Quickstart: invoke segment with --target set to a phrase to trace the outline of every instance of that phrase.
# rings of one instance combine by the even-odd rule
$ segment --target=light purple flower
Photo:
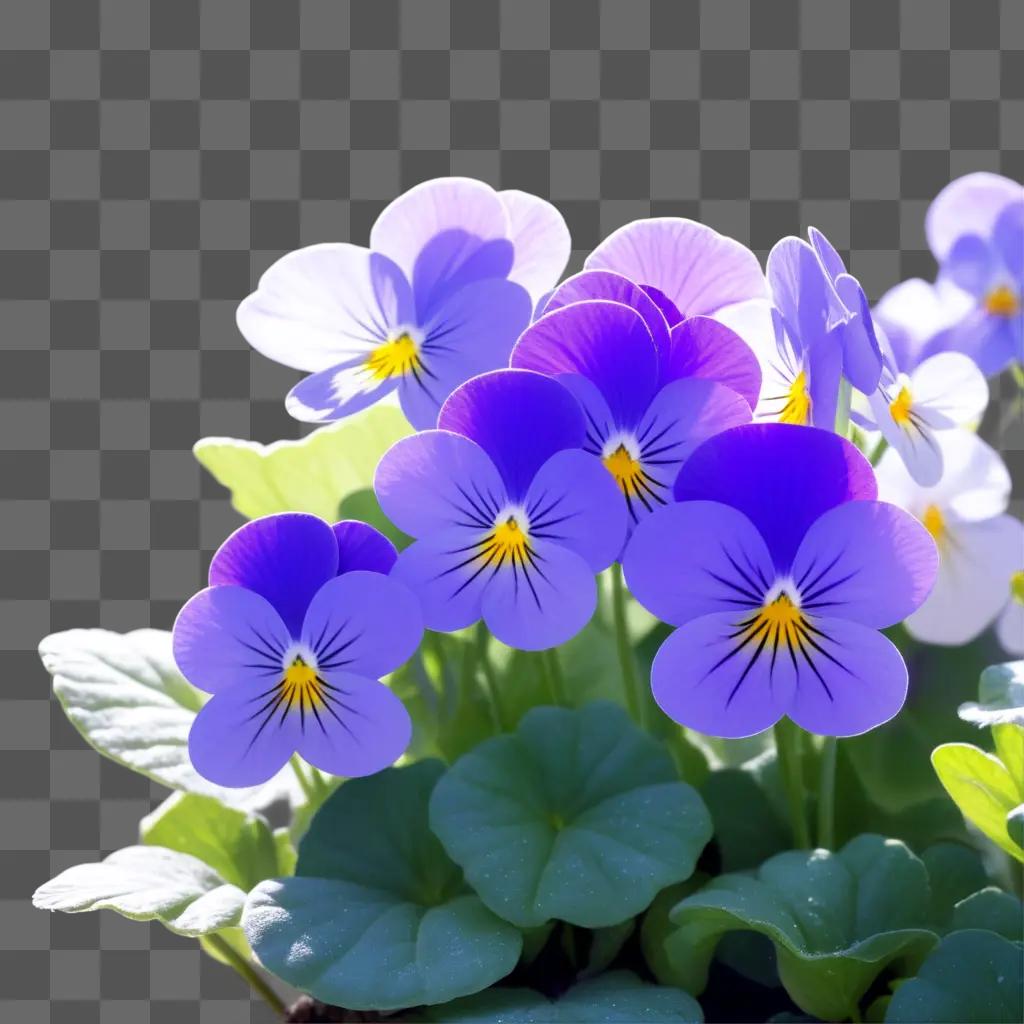
[[[395,669],[414,652],[422,634],[422,614],[412,593],[388,576],[397,554],[388,540],[367,524],[348,521],[331,526],[313,515],[286,512],[246,523],[227,539],[212,559],[208,588],[195,595],[180,611],[173,630],[173,650],[180,671],[193,685],[214,695],[198,713],[189,737],[189,753],[197,772],[219,785],[238,787],[260,784],[278,772],[295,752],[324,772],[346,776],[369,775],[391,764],[406,750],[411,734],[411,722],[402,702],[377,678]]]
[[[751,421],[751,407],[759,388],[759,371],[755,357],[739,337],[718,322],[699,315],[680,322],[670,332],[661,312],[643,291],[626,279],[605,271],[586,271],[556,289],[543,316],[524,332],[513,351],[510,365],[555,377],[577,397],[587,418],[584,449],[603,463],[621,490],[633,524],[646,513],[672,500],[672,487],[680,465],[697,444],[725,428]],[[746,397],[714,379],[717,373],[744,388]],[[625,301],[592,298],[576,301],[577,295],[612,294]]]
[[[901,509],[878,501],[871,467],[852,444],[832,433],[784,424],[754,424],[728,430],[703,443],[684,465],[676,485],[677,504],[661,509],[640,523],[626,549],[622,565],[632,594],[653,614],[679,628],[663,643],[652,666],[652,690],[659,705],[674,721],[710,734],[735,738],[763,731],[785,714],[811,732],[844,736],[864,732],[895,716],[906,698],[907,672],[899,652],[878,630],[902,620],[924,602],[936,575],[936,548],[924,527]]]
[[[519,191],[496,192],[483,182],[462,178],[444,178],[422,183],[395,200],[382,212],[371,232],[369,249],[345,243],[316,245],[284,255],[263,274],[256,291],[238,307],[238,328],[254,348],[275,361],[311,374],[290,391],[286,407],[298,420],[323,421],[350,415],[395,391],[408,420],[419,429],[434,426],[441,404],[460,383],[479,373],[505,365],[515,339],[529,321],[533,303],[557,281],[570,254],[569,234],[559,213],[547,202]]]
[[[512,647],[538,651],[567,641],[588,623],[596,606],[595,575],[618,557],[625,531],[626,510],[614,481],[599,463],[581,449],[585,435],[584,415],[572,394],[554,379],[533,372],[509,369],[477,376],[456,390],[442,408],[437,428],[398,441],[380,460],[374,487],[384,513],[401,529],[418,540],[400,554],[392,575],[410,586],[421,600],[427,627],[439,631],[455,631],[483,619],[495,637]]]

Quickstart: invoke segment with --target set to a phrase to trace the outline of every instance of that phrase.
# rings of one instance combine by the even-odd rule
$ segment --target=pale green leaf
[[[958,712],[961,718],[974,724],[985,727],[1008,723],[1024,726],[1024,660],[987,667],[980,677],[978,700],[961,704]]]

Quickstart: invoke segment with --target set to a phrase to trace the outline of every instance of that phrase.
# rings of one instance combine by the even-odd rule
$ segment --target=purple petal
[[[265,356],[286,366],[306,371],[322,371],[366,354],[395,328],[412,321],[414,313],[410,288],[400,269],[390,259],[350,244],[320,244],[297,250],[279,259],[262,275],[256,291],[242,302],[237,313],[238,327],[250,345]]]
[[[338,575],[361,570],[388,574],[392,568],[397,557],[397,551],[393,543],[377,529],[363,522],[354,520],[345,520],[334,524],[332,528],[338,544]]]
[[[377,218],[370,235],[370,248],[389,257],[411,278],[419,254],[436,235],[451,229],[460,229],[482,241],[507,238],[509,228],[509,218],[496,192],[485,183],[468,178],[448,177],[423,182],[392,201]]]
[[[968,232],[988,237],[1000,215],[1007,205],[1024,200],[1024,187],[1008,178],[987,172],[976,172],[956,179],[944,188],[933,201],[926,215],[925,230],[929,245],[937,260],[942,262],[957,239]]]
[[[788,237],[781,240],[771,249],[767,261],[767,276],[775,303],[785,322],[787,331],[798,338],[805,349],[845,320],[848,314],[814,249],[800,238]]]
[[[309,606],[302,629],[302,639],[315,656],[318,669],[324,672],[342,671],[377,678],[397,668],[407,660],[417,648],[423,632],[422,615],[417,600],[407,587],[390,577],[371,572],[355,571],[333,578],[320,589]]]
[[[503,238],[484,241],[460,229],[450,229],[435,236],[429,240],[416,258],[412,281],[418,323],[425,323],[433,316],[439,306],[463,287],[490,278],[504,279],[512,267],[514,255],[512,243]]]
[[[554,379],[530,371],[507,369],[494,371],[471,379],[454,392],[445,403],[438,420],[439,429],[455,432],[473,440],[488,454],[501,475],[510,498],[517,501],[524,497],[537,471],[557,450],[582,447],[584,439],[583,413],[573,395]]]
[[[874,475],[868,462],[852,444],[837,435],[822,430],[783,424],[753,424],[730,429],[708,440],[689,457],[676,482],[675,493],[678,501],[700,500],[717,501],[742,511],[760,532],[779,572],[787,571],[808,528],[827,510],[850,500],[874,500],[878,494]]]
[[[425,626],[429,629],[442,632],[451,632],[472,625],[480,619],[483,592],[494,571],[493,562],[480,553],[486,546],[490,531],[475,530],[452,527],[415,542],[400,553],[390,577],[408,585],[418,599],[422,608]]]
[[[512,353],[511,366],[557,377],[567,374],[579,374],[594,383],[604,397],[618,428],[631,428],[636,426],[655,392],[658,374],[658,354],[644,319],[632,308],[616,302],[594,300],[575,303],[546,314],[523,332]]]
[[[628,224],[614,232],[595,249],[584,263],[587,270],[612,270],[639,284],[657,289],[677,308],[682,317],[711,313],[728,304],[766,296],[765,280],[756,257],[743,245],[701,224],[681,218],[653,218]]]
[[[359,356],[346,362],[312,374],[295,385],[288,393],[285,404],[289,415],[302,422],[320,423],[346,417],[372,405],[395,389],[398,380],[394,377],[378,378],[367,367],[367,356]]]
[[[921,524],[912,516],[894,505],[875,501],[853,501],[828,510],[810,527],[795,557],[791,574],[800,592],[801,608],[812,614],[849,619],[874,628],[888,627],[907,617],[924,602],[934,583],[939,560],[934,542]]]
[[[189,734],[189,756],[197,772],[211,782],[228,787],[246,787],[263,783],[280,771],[297,748],[300,735],[300,716],[294,709],[288,712],[279,687],[272,682],[234,686],[216,693],[197,715]]]
[[[337,543],[330,526],[318,517],[304,513],[290,512],[268,516],[246,523],[225,540],[212,559],[209,572],[210,586],[229,585],[244,587],[264,597],[278,612],[293,636],[297,636],[306,610],[312,597],[325,582],[336,574],[338,559]]]
[[[545,314],[576,302],[600,299],[616,302],[632,307],[642,316],[650,332],[659,354],[667,349],[669,342],[668,323],[656,304],[643,288],[619,274],[602,270],[585,270],[561,283],[549,297],[542,310]]]
[[[709,735],[736,738],[753,735],[770,727],[780,718],[793,693],[795,682],[793,664],[782,650],[773,661],[768,647],[759,648],[759,637],[743,643],[744,625],[750,617],[748,612],[719,612],[693,620],[675,631],[658,650],[652,666],[651,682],[654,698],[663,711],[676,722]]]
[[[298,741],[298,751],[306,761],[328,774],[352,778],[373,774],[393,764],[406,750],[411,739],[412,727],[408,712],[399,698],[385,684],[352,673],[332,671],[322,676],[329,685],[323,707],[318,710],[319,718],[307,713]]]
[[[986,377],[997,376],[1014,361],[1024,361],[1024,316],[1010,317],[990,316],[980,306],[954,327],[934,337],[922,348],[919,362],[941,352],[952,351],[961,352],[971,358]]]
[[[993,257],[992,249],[986,241],[976,234],[965,234],[956,240],[941,268],[942,274],[963,290],[977,297],[982,296],[987,290],[997,269]]]
[[[564,546],[581,556],[594,573],[600,572],[613,562],[621,550],[626,528],[626,513],[619,489],[600,461],[584,451],[570,450],[557,453],[543,465],[536,475],[526,497],[525,505],[529,522],[529,538]]]
[[[672,300],[658,288],[651,285],[644,285],[643,289],[645,293],[655,305],[669,326],[673,327],[684,319],[684,315]]]
[[[807,731],[824,735],[839,736],[858,735],[882,724],[896,715],[905,703],[908,681],[907,670],[899,651],[885,636],[860,623],[834,618],[814,618],[812,624],[816,630],[816,642],[824,652],[814,649],[808,650],[808,659],[800,657],[796,685],[786,711],[790,718]]]
[[[533,545],[533,555],[525,569],[508,564],[495,573],[484,589],[482,607],[483,617],[493,635],[504,644],[522,650],[542,650],[560,645],[575,636],[592,618],[597,602],[597,590],[593,571],[578,554],[555,543],[540,541]]]
[[[811,421],[815,427],[830,431],[834,430],[843,365],[843,352],[840,339],[836,333],[817,338],[808,346],[806,359],[807,387],[811,402]]]
[[[808,230],[808,236],[811,244],[820,262],[828,277],[834,282],[841,276],[848,274],[844,262],[825,235],[812,225]]]
[[[564,270],[571,252],[571,240],[569,231],[563,217],[553,205],[534,195],[517,190],[506,190],[497,193],[509,217],[509,237],[515,248],[515,261],[508,278],[524,287],[535,300],[554,285]]]
[[[858,281],[850,275],[844,274],[837,278],[835,284],[840,298],[853,314],[852,320],[838,329],[842,350],[843,374],[854,387],[866,394],[872,393],[878,386],[882,368],[882,353],[875,331],[867,298]]]
[[[759,607],[775,580],[776,573],[766,545],[749,518],[734,509],[715,502],[691,501],[664,507],[638,524],[626,548],[622,563],[629,590],[646,609],[663,621],[678,626],[711,613]]]
[[[993,233],[993,244],[1006,270],[1014,277],[1019,288],[1024,277],[1024,196],[1020,201],[1012,203],[1001,213],[994,226]]]
[[[720,322],[703,316],[688,319],[672,328],[670,344],[663,352],[660,368],[661,383],[680,378],[697,378],[715,381],[728,387],[743,397],[752,410],[757,405],[762,377],[760,366],[754,353],[738,334]]]
[[[179,612],[173,628],[173,653],[179,669],[192,685],[208,692],[215,692],[237,685],[256,685],[261,689],[282,675],[283,658],[293,639],[274,607],[261,595],[238,586],[216,586],[205,589],[192,597]]]

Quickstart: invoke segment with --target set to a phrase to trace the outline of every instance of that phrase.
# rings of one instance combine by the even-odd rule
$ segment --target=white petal
[[[955,426],[970,424],[980,419],[989,401],[989,389],[985,378],[972,359],[961,353],[945,352],[926,359],[912,372],[910,388],[915,408],[927,417],[934,412]],[[928,420],[938,426],[933,418]]]
[[[932,202],[926,215],[925,229],[930,247],[937,260],[942,261],[958,237],[969,232],[988,238],[1001,211],[1011,202],[1024,200],[1024,187],[1008,178],[988,172],[976,172],[956,179],[944,188]]]
[[[1013,655],[1024,655],[1024,605],[1015,599],[1011,599],[997,621],[995,629],[997,638],[1004,650]]]
[[[484,240],[508,238],[509,219],[504,206],[497,193],[486,183],[469,178],[448,177],[427,181],[415,186],[391,202],[379,215],[370,233],[370,248],[389,257],[402,269],[410,280],[416,259],[427,242],[440,232],[451,229],[461,229]]]
[[[296,250],[275,261],[261,277],[256,290],[241,303],[236,314],[238,327],[252,347],[274,361],[296,369],[318,372],[367,351],[412,311],[407,285],[394,267],[379,259],[375,261],[368,249],[344,243],[325,243]]]
[[[570,232],[561,214],[552,204],[531,194],[517,190],[506,190],[498,193],[509,217],[509,237],[515,248],[515,260],[509,278],[526,289],[535,302],[557,283],[567,264],[571,251]]]
[[[925,603],[904,622],[909,633],[917,639],[929,643],[951,646],[963,644],[973,639],[991,624],[1005,604],[1007,597],[1007,566],[1019,564],[1022,544],[1021,523],[1009,516],[1001,515],[979,522],[948,522],[948,535],[940,544],[940,564],[935,586]]]
[[[905,371],[914,366],[924,345],[936,335],[956,324],[974,308],[975,299],[946,280],[934,285],[916,277],[900,283],[884,294],[873,310],[876,329],[880,326],[886,333],[900,368]]]
[[[943,461],[942,450],[933,430],[929,424],[918,419],[902,423],[896,423],[891,411],[891,399],[903,386],[903,380],[895,382],[887,391],[878,390],[868,399],[872,412],[872,416],[882,435],[902,461],[905,468],[914,483],[922,487],[932,487],[940,481],[943,471]]]

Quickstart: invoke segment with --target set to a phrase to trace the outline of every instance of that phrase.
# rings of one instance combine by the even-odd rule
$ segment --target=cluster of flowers
[[[1012,651],[1024,649],[1024,528],[1005,514],[1010,480],[998,456],[972,432],[989,399],[985,376],[1024,359],[1024,188],[997,175],[975,174],[949,185],[928,211],[927,232],[941,271],[935,284],[905,281],[872,310],[862,288],[821,232],[778,242],[763,268],[746,247],[688,219],[663,218],[634,222],[614,232],[586,258],[583,271],[557,284],[569,257],[570,237],[559,212],[540,198],[459,178],[418,185],[383,210],[368,246],[318,245],[289,254],[272,266],[237,312],[240,329],[255,350],[308,374],[286,398],[294,417],[317,422],[348,416],[380,400],[396,400],[417,432],[393,445],[378,465],[374,488],[386,517],[415,541],[400,553],[371,526],[288,513],[248,523],[227,540],[212,562],[209,587],[186,604],[174,627],[174,653],[185,677],[213,695],[196,720],[189,749],[197,770],[222,785],[251,785],[275,775],[295,750],[322,770],[345,776],[367,775],[395,761],[410,740],[409,716],[380,678],[412,655],[425,628],[449,633],[480,622],[511,648],[542,650],[567,642],[589,622],[597,603],[595,576],[617,562],[639,604],[676,629],[655,657],[650,685],[661,709],[682,724],[719,736],[750,736],[786,715],[811,732],[841,736],[865,732],[894,716],[905,701],[908,674],[899,651],[879,630],[900,622],[926,642],[961,643],[1000,618],[999,638]]]

